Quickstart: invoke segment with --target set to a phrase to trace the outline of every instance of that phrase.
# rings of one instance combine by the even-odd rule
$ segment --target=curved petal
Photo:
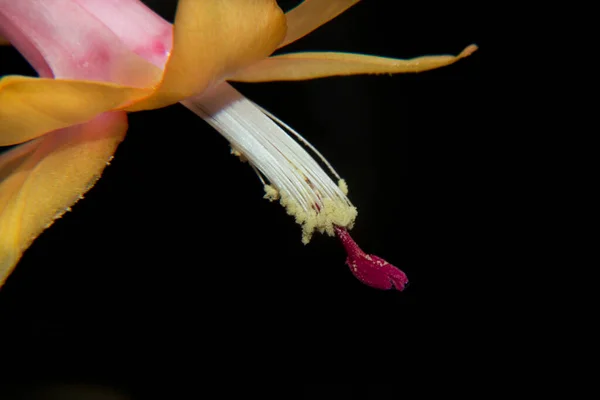
[[[152,93],[152,89],[140,89],[99,82],[63,80],[14,76],[7,76],[0,80],[0,147],[24,142],[40,136],[54,130],[85,122],[103,112],[123,107]]]
[[[155,85],[161,80],[162,70],[131,51],[119,38],[116,34],[91,13],[72,0],[55,0],[51,1],[41,0],[0,0],[0,32],[10,41],[38,72],[39,76],[59,78],[109,82],[124,85],[143,88]],[[123,18],[116,14],[115,19]]]
[[[172,44],[172,25],[149,8],[139,0],[75,0],[77,4],[86,10],[110,29],[131,51],[157,66],[162,70],[170,52]]]
[[[172,52],[165,69],[163,80],[155,93],[147,99],[136,104],[126,110],[133,111],[163,107],[202,92],[212,84],[219,82],[244,67],[266,57],[273,52],[284,36],[286,30],[285,17],[275,0],[180,0],[175,17]]]
[[[125,112],[113,112],[103,114],[86,123],[52,132],[38,139],[20,146],[0,155],[0,287],[4,282],[25,250],[38,235],[64,213],[88,190],[93,186],[125,135],[127,128],[127,118]]]
[[[278,47],[282,47],[297,40],[323,25],[360,1],[361,0],[306,0],[294,8],[286,13],[287,25],[287,33],[283,41]]]
[[[474,45],[470,45],[457,56],[444,55],[438,56],[425,56],[404,60],[358,54],[319,52],[286,54],[265,59],[239,72],[228,80],[243,82],[256,82],[294,80],[303,80],[334,76],[366,74],[421,72],[449,65],[471,54],[478,48]]]

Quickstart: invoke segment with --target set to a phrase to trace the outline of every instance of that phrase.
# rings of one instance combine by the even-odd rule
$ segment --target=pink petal
[[[7,39],[28,61],[41,77],[53,77],[52,71],[45,59],[43,54],[39,51],[32,39],[22,32],[28,30],[28,23],[20,23],[24,12],[21,8],[25,5],[26,1],[22,1],[0,0],[0,35]]]
[[[115,33],[91,13],[73,0],[0,0],[0,34],[7,38],[28,60],[41,76],[61,78],[104,81],[139,87],[149,85],[149,80],[155,79],[155,73],[150,70],[151,65],[128,48]],[[125,0],[121,2],[126,10],[128,5],[140,5],[130,0]],[[149,21],[155,21],[157,16],[148,8]],[[114,19],[124,21],[122,13],[115,13]]]
[[[130,50],[162,69],[167,61],[172,45],[172,25],[150,9],[139,0],[75,0],[80,6],[92,14],[113,31]]]

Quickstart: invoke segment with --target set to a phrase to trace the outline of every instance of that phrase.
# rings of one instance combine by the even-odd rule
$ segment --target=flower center
[[[223,83],[201,94],[180,102],[205,120],[225,137],[231,144],[232,153],[251,165],[263,183],[266,199],[273,201],[278,200],[302,228],[302,242],[307,244],[315,230],[339,237],[348,255],[346,262],[354,276],[364,283],[374,288],[403,290],[408,281],[404,273],[381,258],[364,253],[350,236],[347,229],[351,229],[358,212],[347,197],[347,185],[318,151],[290,127],[265,110],[248,100],[227,83]],[[329,170],[330,174],[338,180],[337,185],[317,162],[298,142],[313,152]]]

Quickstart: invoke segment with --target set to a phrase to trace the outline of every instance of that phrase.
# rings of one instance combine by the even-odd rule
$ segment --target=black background
[[[279,205],[263,200],[262,186],[250,168],[229,154],[228,143],[202,120],[180,105],[130,115],[128,135],[96,186],[67,214],[36,240],[0,292],[0,333],[19,361],[27,354],[50,354],[25,375],[60,381],[109,382],[131,388],[128,372],[145,364],[133,352],[151,357],[178,354],[199,367],[210,361],[227,366],[274,355],[294,364],[310,354],[317,360],[333,347],[354,354],[399,357],[406,347],[420,347],[405,334],[438,318],[446,333],[461,329],[460,308],[474,301],[482,290],[474,264],[487,262],[480,252],[486,238],[479,237],[487,220],[484,204],[491,193],[477,190],[484,178],[477,164],[489,145],[478,116],[484,90],[480,70],[483,46],[474,10],[454,3],[440,6],[367,0],[282,51],[327,50],[366,53],[405,59],[426,54],[458,54],[465,46],[476,42],[482,49],[455,65],[422,74],[343,77],[296,82],[233,85],[244,94],[291,125],[322,152],[349,184],[351,201],[360,209],[352,235],[365,251],[383,257],[406,272],[411,283],[404,292],[372,290],[355,279],[344,264],[345,253],[335,238],[316,235],[307,247],[300,242],[300,229]],[[12,48],[0,48],[0,73],[35,74]],[[146,1],[165,17],[172,19],[175,1]],[[66,367],[47,368],[56,357],[65,360]],[[445,333],[428,332],[432,344]],[[285,9],[296,3],[281,1]],[[112,368],[97,368],[107,362]]]

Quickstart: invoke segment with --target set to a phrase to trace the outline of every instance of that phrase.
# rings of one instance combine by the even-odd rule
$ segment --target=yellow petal
[[[24,142],[40,136],[54,130],[85,122],[103,112],[129,105],[134,101],[147,96],[152,93],[152,89],[141,89],[100,82],[48,79],[17,76],[7,76],[0,80],[0,147]]]
[[[240,69],[266,57],[274,51],[283,38],[286,30],[285,17],[275,0],[179,0],[174,26],[173,47],[159,88],[153,95],[127,109],[133,111],[162,107],[204,91],[210,85],[223,79]]]
[[[0,287],[4,282],[25,250],[38,235],[58,218],[88,190],[92,187],[125,135],[127,128],[127,118],[124,112],[105,113],[86,123],[55,131],[0,155]]]
[[[361,0],[306,0],[298,6],[286,13],[287,25],[288,29],[285,38],[279,47],[282,47],[299,39],[326,23],[360,1]]]
[[[457,56],[444,55],[440,56],[426,56],[404,60],[357,54],[320,52],[310,53],[296,53],[270,57],[239,72],[228,80],[243,82],[262,82],[269,81],[302,80],[334,76],[366,74],[421,72],[449,65],[471,54],[478,48],[474,45],[470,45]]]

